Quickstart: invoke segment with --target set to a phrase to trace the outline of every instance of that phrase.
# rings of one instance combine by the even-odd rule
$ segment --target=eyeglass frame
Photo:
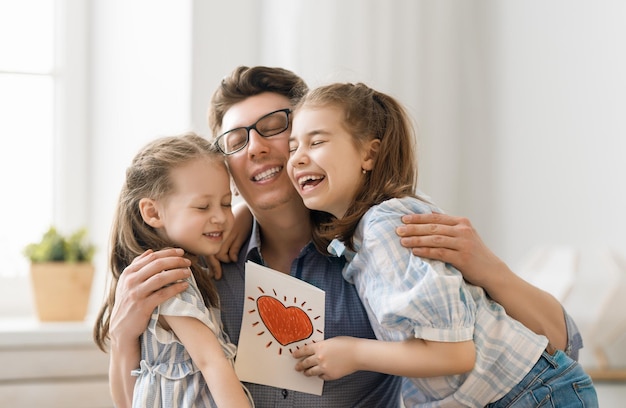
[[[247,147],[249,143],[250,137],[250,131],[255,130],[261,137],[265,138],[269,138],[280,134],[286,131],[289,127],[291,123],[289,116],[293,111],[291,108],[285,108],[270,112],[260,117],[256,122],[249,126],[243,126],[231,129],[217,136],[214,142],[215,147],[224,155],[229,156],[239,152]],[[287,120],[285,128],[278,132],[267,136],[257,129],[257,124],[264,119],[270,116],[280,112],[285,112]],[[221,147],[219,142],[223,139],[224,136],[235,131],[241,130],[242,129],[246,129],[246,140],[244,144],[239,148],[233,151],[227,153]]]

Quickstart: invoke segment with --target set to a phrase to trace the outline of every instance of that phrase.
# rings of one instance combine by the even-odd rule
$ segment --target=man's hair
[[[225,113],[234,105],[249,97],[268,92],[279,94],[288,98],[294,106],[309,89],[304,80],[291,71],[281,68],[258,66],[253,67],[239,66],[228,76],[224,78],[212,97],[208,114],[209,125],[214,138],[219,135]]]

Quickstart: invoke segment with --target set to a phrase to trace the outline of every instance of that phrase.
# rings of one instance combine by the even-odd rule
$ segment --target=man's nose
[[[249,139],[247,148],[248,150],[248,155],[252,157],[262,154],[267,153],[269,150],[267,139],[259,134],[255,129],[250,129],[249,134]]]

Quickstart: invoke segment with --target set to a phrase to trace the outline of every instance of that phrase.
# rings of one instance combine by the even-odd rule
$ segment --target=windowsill
[[[109,356],[98,349],[91,338],[91,318],[81,322],[39,322],[36,317],[3,317],[0,320],[0,396],[1,405],[16,407],[112,407],[108,378]]]
[[[34,317],[31,318],[27,317],[16,318],[6,317],[0,317],[0,348],[17,346],[21,347],[30,346],[63,346],[94,345],[92,334],[93,325],[92,320],[88,318],[84,321],[80,322],[40,322]]]

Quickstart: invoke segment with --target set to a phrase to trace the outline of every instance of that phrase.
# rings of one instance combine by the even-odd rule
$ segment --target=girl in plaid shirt
[[[487,297],[482,289],[465,282],[460,272],[448,264],[414,256],[394,239],[402,214],[441,212],[432,203],[416,195],[416,169],[413,131],[407,113],[396,100],[361,84],[335,84],[313,90],[302,99],[295,109],[290,144],[289,175],[308,208],[315,210],[316,229],[314,240],[319,249],[338,256],[344,255],[350,262],[343,272],[344,278],[355,285],[368,314],[378,340],[340,337],[305,346],[293,354],[300,360],[296,368],[309,376],[317,375],[326,380],[339,378],[359,370],[374,371],[403,376],[403,397],[405,406],[472,407],[520,407],[539,406],[548,401],[555,407],[578,406],[597,406],[597,396],[590,378],[579,365],[562,351],[551,348],[546,338],[534,333],[507,315],[500,305]]]

